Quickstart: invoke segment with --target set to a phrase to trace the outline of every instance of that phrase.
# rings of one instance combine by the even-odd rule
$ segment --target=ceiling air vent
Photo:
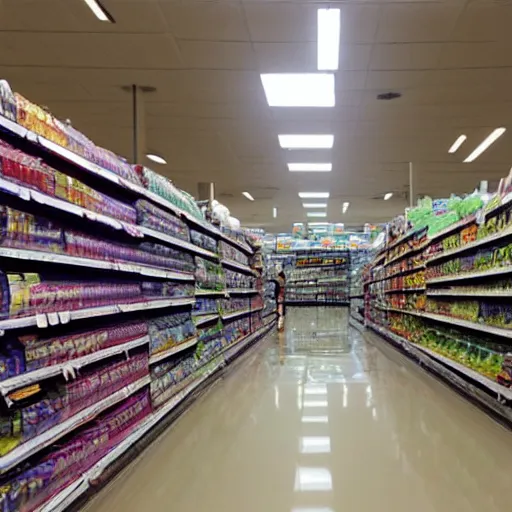
[[[385,92],[387,93],[382,93],[377,95],[377,99],[380,100],[391,100],[399,98],[402,96],[401,93],[395,92]]]

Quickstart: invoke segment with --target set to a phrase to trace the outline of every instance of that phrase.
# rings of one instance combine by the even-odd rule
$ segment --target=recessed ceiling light
[[[325,199],[329,198],[330,194],[329,192],[299,192],[298,194],[300,198],[307,199],[312,199],[316,198]]]
[[[254,199],[252,195],[248,192],[244,191],[243,193],[242,191],[242,195],[246,197],[248,200],[253,201],[254,201]]]
[[[115,20],[113,18],[98,0],[84,0],[85,2],[99,20],[106,22],[115,23]]]
[[[333,74],[321,73],[296,73],[282,74],[277,73],[273,74],[261,74],[261,79],[269,106],[274,107],[331,107],[335,106],[335,80]]]
[[[332,163],[288,163],[288,167],[289,171],[294,172],[328,172],[332,171]]]
[[[281,134],[283,135],[278,135],[280,146],[286,149],[328,149],[333,147],[334,139],[334,135],[330,134]]]
[[[467,138],[467,136],[463,134],[459,136],[450,148],[448,152],[451,153],[455,153],[460,147]]]
[[[502,135],[507,129],[502,127],[496,129],[485,139],[478,145],[475,149],[463,162],[472,162],[481,154]]]
[[[303,203],[303,207],[306,208],[323,208],[327,207],[327,203]]]
[[[393,195],[393,193],[389,192],[388,194],[387,192],[384,196],[384,200],[389,200]]]
[[[327,215],[327,213],[325,212],[307,212],[307,217],[326,217]]]
[[[273,209],[273,218],[277,218],[277,209],[275,206]]]
[[[154,154],[146,154],[146,157],[154,162],[158,163],[159,164],[167,164],[167,161],[162,157],[158,155]]]
[[[326,226],[330,223],[326,222],[309,222],[308,220],[308,226]]]
[[[340,26],[340,9],[331,9],[318,9],[317,14],[318,35],[317,54],[317,68],[320,70],[337,70],[339,65]]]
[[[350,204],[349,202],[344,202],[342,208],[342,213],[345,214],[348,209],[348,208]]]

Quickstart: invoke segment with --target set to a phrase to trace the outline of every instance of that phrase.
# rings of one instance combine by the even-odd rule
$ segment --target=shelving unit
[[[350,278],[349,274],[350,256],[348,251],[334,251],[311,250],[307,251],[298,251],[293,254],[293,266],[286,271],[286,289],[285,300],[287,305],[302,306],[328,305],[337,306],[349,304],[349,290]]]
[[[389,244],[372,264],[366,275],[365,296],[368,307],[364,317],[366,325],[387,339],[414,359],[438,374],[486,408],[507,421],[512,420],[512,322],[507,320],[508,300],[512,295],[507,277],[512,271],[512,263],[507,256],[510,243],[512,211],[511,195],[506,193],[494,208],[484,208],[428,237],[426,229],[409,233],[393,244]],[[397,273],[393,266],[397,261],[402,266]],[[390,255],[393,250],[400,252],[400,257]]]
[[[0,115],[0,215],[14,219],[0,246],[0,284],[4,299],[0,319],[3,350],[0,354],[0,412],[3,426],[13,425],[0,462],[1,484],[0,499],[15,499],[19,510],[61,511],[94,485],[98,477],[185,399],[245,349],[275,328],[275,316],[262,320],[264,281],[260,272],[250,267],[254,253],[243,233],[221,229],[206,222],[194,201],[161,177],[142,167],[134,168],[90,143],[87,149],[64,126],[60,144],[53,141],[57,124],[42,135],[35,132],[50,120],[47,114],[36,121],[28,114],[23,122],[35,124],[29,128]],[[63,468],[65,457],[74,457],[66,472],[52,475],[48,481],[29,484],[38,467],[56,457]],[[102,383],[101,396],[89,385],[99,379]],[[11,495],[21,478],[25,483],[23,492]],[[29,416],[37,419],[35,426],[24,423]],[[108,429],[116,423],[115,437]],[[72,444],[74,453],[65,451]]]

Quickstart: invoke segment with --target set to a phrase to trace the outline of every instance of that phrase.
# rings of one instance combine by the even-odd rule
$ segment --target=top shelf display
[[[217,237],[221,236],[220,231],[205,221],[200,210],[191,196],[185,192],[176,188],[169,180],[149,169],[141,166],[133,166],[113,153],[96,145],[68,124],[62,123],[38,106],[29,102],[18,94],[11,94],[4,83],[0,82],[0,128],[10,136],[20,138],[32,145],[38,150],[46,152],[60,159],[64,162],[73,164],[79,171],[116,185],[124,191],[146,199],[168,210]]]

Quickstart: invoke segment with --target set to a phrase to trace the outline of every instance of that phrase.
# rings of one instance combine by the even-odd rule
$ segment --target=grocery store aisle
[[[502,512],[509,509],[512,484],[512,438],[510,433],[435,379],[412,364],[375,336],[369,342],[347,324],[348,310],[335,308],[295,308],[288,311],[285,335],[275,335],[250,352],[222,381],[195,403],[184,416],[85,508],[90,512],[139,512],[143,510],[189,512],[366,512],[377,510],[395,512]]]

